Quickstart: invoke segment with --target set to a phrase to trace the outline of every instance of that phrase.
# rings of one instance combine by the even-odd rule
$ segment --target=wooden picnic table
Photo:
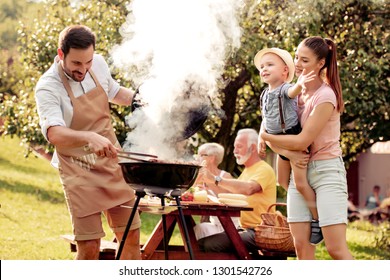
[[[230,259],[234,260],[267,259],[274,259],[281,260],[296,256],[293,253],[264,251],[259,248],[259,255],[254,255],[249,253],[236,228],[231,218],[240,216],[240,211],[251,211],[254,209],[250,207],[229,206],[215,203],[208,203],[186,202],[181,202],[183,214],[189,237],[189,243],[192,249],[195,260],[226,260]],[[167,209],[172,208],[168,211],[160,211],[161,206],[155,205],[146,205],[141,202],[138,208],[141,212],[163,215],[153,230],[145,244],[141,245],[142,260],[161,260],[165,259],[180,260],[186,260],[190,259],[188,248],[183,225],[179,216],[179,212],[175,205],[166,205]],[[201,250],[195,236],[194,227],[196,223],[194,217],[196,216],[217,216],[221,223],[227,235],[234,246],[232,252],[205,252]],[[102,240],[100,251],[100,259],[115,259],[115,255],[118,245],[117,240],[111,241]],[[182,245],[168,245],[176,226],[178,226],[183,243]],[[70,243],[72,253],[77,250],[75,241],[72,235],[62,235],[62,238]],[[163,217],[165,220],[165,241],[167,245],[164,248],[164,232]]]
[[[192,248],[195,259],[215,259],[219,260],[224,259],[252,259],[234,224],[231,218],[240,216],[240,211],[252,211],[254,208],[247,207],[231,206],[213,203],[182,202],[182,208],[189,235],[189,241]],[[181,235],[184,245],[168,246],[165,251],[164,246],[164,238],[163,219],[161,219],[154,229],[146,243],[143,246],[141,250],[143,259],[173,259],[182,260],[189,259],[188,246],[185,238],[184,229],[179,216],[178,209],[165,214],[166,228],[166,241],[168,245],[176,225],[178,225],[180,230]],[[234,246],[233,251],[229,253],[221,252],[205,252],[200,249],[194,233],[194,228],[195,224],[194,216],[216,216],[220,221],[227,235]]]

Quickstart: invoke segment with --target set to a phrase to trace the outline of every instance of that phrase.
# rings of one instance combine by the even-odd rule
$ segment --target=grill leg
[[[176,203],[178,207],[179,217],[181,221],[184,231],[186,244],[189,252],[190,258],[192,260],[194,260],[194,256],[192,248],[190,241],[189,235],[184,215],[181,204],[180,203],[180,198],[179,196],[175,196]]]
[[[127,236],[131,225],[137,210],[138,210],[138,206],[141,198],[145,196],[145,193],[137,192],[136,193],[137,198],[135,202],[130,216],[126,227],[121,241],[120,240],[120,245],[117,253],[116,260],[119,260],[124,247]]]
[[[162,214],[162,218],[163,232],[163,244],[165,259],[168,260],[169,258],[168,246],[167,237],[166,219],[166,215],[164,214]],[[161,206],[164,207],[165,207],[165,198],[163,195],[161,198],[160,196],[161,202]]]

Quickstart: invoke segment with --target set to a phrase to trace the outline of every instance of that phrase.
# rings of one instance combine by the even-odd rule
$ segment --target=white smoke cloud
[[[128,126],[133,129],[128,135],[127,140],[132,144],[132,149],[145,152],[150,150],[163,158],[172,158],[173,147],[166,143],[175,142],[174,138],[186,128],[188,111],[196,109],[216,98],[218,90],[218,83],[223,73],[225,58],[240,46],[241,31],[239,25],[239,14],[243,5],[241,1],[233,0],[135,0],[128,6],[129,12],[126,23],[122,26],[121,33],[123,37],[123,43],[113,48],[112,55],[115,65],[120,68],[127,76],[140,86],[139,90],[143,100],[147,105],[141,110],[136,110],[128,119]]]

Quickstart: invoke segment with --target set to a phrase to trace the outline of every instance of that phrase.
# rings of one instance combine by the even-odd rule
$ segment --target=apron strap
[[[68,82],[68,80],[66,76],[60,63],[58,63],[58,71],[62,82],[69,96],[72,101],[73,102],[75,98],[72,90]],[[96,86],[97,87],[101,87],[101,86],[97,78],[91,69],[88,70]]]
[[[58,71],[62,82],[72,102],[73,102],[75,98],[69,84],[66,76],[65,75],[60,62],[58,64]]]
[[[90,74],[95,83],[96,87],[100,87],[100,84],[96,76],[92,70],[93,69],[89,69],[88,71]]]

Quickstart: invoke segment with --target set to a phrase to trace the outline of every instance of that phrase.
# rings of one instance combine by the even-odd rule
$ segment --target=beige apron
[[[83,217],[108,209],[126,202],[134,197],[134,192],[127,184],[124,180],[120,166],[117,159],[96,156],[96,154],[85,151],[84,147],[68,148],[55,147],[58,155],[60,175],[64,190],[69,210],[72,216]],[[120,147],[111,124],[109,104],[107,95],[91,70],[89,72],[93,79],[96,85],[94,89],[77,98],[75,98],[62,68],[59,63],[58,70],[63,84],[71,100],[73,107],[73,116],[70,128],[74,130],[83,131],[93,131],[107,138],[116,146]]]

